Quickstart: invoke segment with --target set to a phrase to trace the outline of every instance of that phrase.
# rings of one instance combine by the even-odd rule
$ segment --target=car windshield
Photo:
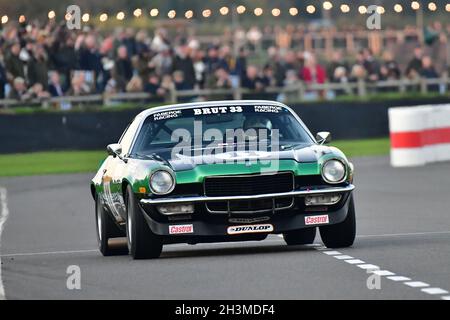
[[[162,149],[173,148],[183,141],[193,148],[207,148],[213,141],[217,144],[228,145],[248,144],[252,141],[263,142],[269,142],[269,150],[272,143],[283,149],[303,145],[310,145],[314,142],[306,130],[287,108],[271,105],[252,105],[238,106],[233,106],[195,107],[187,109],[176,109],[154,113],[147,117],[142,126],[131,154],[140,155],[146,155],[153,154]]]

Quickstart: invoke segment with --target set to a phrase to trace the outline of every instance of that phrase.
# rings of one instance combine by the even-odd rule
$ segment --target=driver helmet
[[[261,116],[257,116],[247,117],[244,122],[243,127],[244,130],[253,129],[265,129],[269,131],[273,130],[272,129],[272,122],[268,119],[265,117]]]
[[[247,117],[244,122],[243,126],[243,130],[246,131],[250,129],[254,129],[255,130],[257,135],[261,134],[258,130],[263,129],[267,130],[269,136],[273,135],[272,134],[272,127],[273,129],[272,123],[269,119],[263,116],[258,115],[256,116]]]

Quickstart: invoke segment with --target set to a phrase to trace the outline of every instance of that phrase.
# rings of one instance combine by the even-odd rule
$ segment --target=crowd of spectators
[[[53,97],[86,95],[94,93],[149,92],[155,100],[164,100],[170,90],[187,90],[197,88],[229,88],[239,86],[259,91],[275,86],[279,87],[292,85],[302,81],[306,84],[332,82],[337,83],[354,82],[359,80],[372,81],[417,77],[434,78],[441,76],[444,70],[436,70],[432,60],[421,47],[416,47],[413,52],[406,52],[410,63],[401,68],[394,55],[387,50],[376,58],[368,47],[361,50],[352,58],[337,49],[329,60],[321,60],[312,52],[297,50],[275,43],[267,49],[265,61],[259,64],[250,63],[249,54],[253,48],[245,45],[237,46],[227,42],[202,46],[196,37],[183,35],[171,36],[165,28],[159,28],[151,34],[145,30],[136,30],[129,28],[119,28],[106,35],[91,27],[85,27],[79,31],[68,30],[64,25],[50,24],[43,26],[34,24],[11,26],[2,30],[0,40],[0,99],[8,98],[23,101]],[[250,28],[245,35],[250,44],[262,34],[257,28]]]

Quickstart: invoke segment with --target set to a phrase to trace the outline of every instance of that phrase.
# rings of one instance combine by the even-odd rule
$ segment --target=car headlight
[[[169,193],[174,189],[175,185],[175,181],[173,175],[167,171],[163,170],[158,170],[153,173],[150,178],[149,184],[151,189],[153,193],[161,195],[161,194],[165,194]]]
[[[324,163],[322,167],[322,176],[325,181],[329,183],[338,183],[342,182],[345,178],[346,174],[346,170],[345,166],[341,161],[332,159],[334,160],[329,160]]]

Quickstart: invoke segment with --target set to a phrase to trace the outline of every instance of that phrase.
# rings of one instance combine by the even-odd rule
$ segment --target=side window
[[[136,132],[138,126],[140,122],[139,119],[135,119],[128,127],[125,132],[121,138],[119,142],[121,144],[122,148],[122,154],[128,154]]]

